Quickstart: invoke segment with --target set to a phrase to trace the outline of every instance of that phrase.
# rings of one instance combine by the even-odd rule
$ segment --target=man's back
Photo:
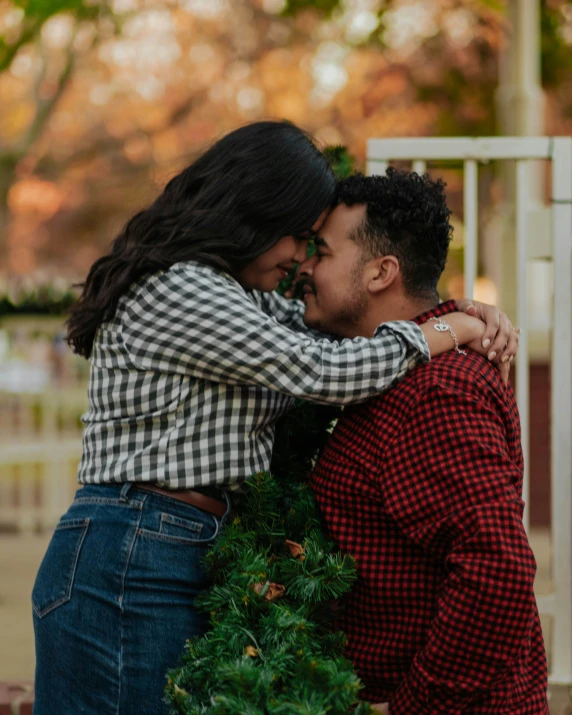
[[[514,715],[546,713],[546,664],[542,635],[532,589],[536,565],[522,525],[522,458],[518,412],[511,387],[504,386],[495,367],[471,351],[465,356],[452,351],[414,370],[385,395],[345,411],[313,474],[313,487],[331,534],[342,549],[356,557],[360,577],[336,623],[348,636],[347,650],[366,686],[363,697],[371,702],[391,701],[391,715],[431,713],[502,713]],[[446,303],[419,318],[420,322],[452,311],[454,304]]]

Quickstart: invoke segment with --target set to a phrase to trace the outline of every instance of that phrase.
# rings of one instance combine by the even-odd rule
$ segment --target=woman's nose
[[[312,276],[314,268],[317,264],[318,260],[318,256],[315,254],[302,262],[299,269],[299,275],[305,275]]]
[[[307,256],[308,246],[307,242],[303,241],[298,244],[294,257],[294,261],[300,264],[305,261]]]

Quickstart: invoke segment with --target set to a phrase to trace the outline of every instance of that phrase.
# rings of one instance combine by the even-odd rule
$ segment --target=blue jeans
[[[35,715],[164,715],[170,711],[164,700],[167,670],[178,665],[187,638],[205,633],[208,619],[195,608],[195,597],[209,586],[202,560],[230,512],[230,502],[227,495],[227,513],[221,519],[170,497],[140,490],[127,485],[88,485],[77,491],[74,502],[57,526],[37,576],[32,595],[36,650]]]

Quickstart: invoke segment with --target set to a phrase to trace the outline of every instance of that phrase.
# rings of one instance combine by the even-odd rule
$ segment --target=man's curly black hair
[[[360,246],[366,259],[382,255],[393,255],[399,260],[405,291],[414,298],[434,298],[437,294],[437,283],[444,269],[452,231],[449,221],[451,213],[446,203],[445,184],[441,179],[433,180],[426,174],[421,176],[413,172],[403,171],[390,167],[384,176],[365,176],[358,173],[339,181],[337,189],[337,204],[353,205],[366,204],[366,219],[352,237]]]

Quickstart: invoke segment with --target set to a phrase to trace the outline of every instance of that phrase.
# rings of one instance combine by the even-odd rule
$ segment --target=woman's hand
[[[482,347],[485,339],[486,325],[482,320],[462,312],[455,312],[442,316],[443,321],[449,325],[455,334],[459,345],[465,345],[491,360],[490,346]],[[431,356],[434,357],[454,347],[452,335],[448,332],[439,332],[433,329],[436,323],[431,321],[420,326],[427,340]],[[492,357],[492,362],[497,363],[502,378],[505,384],[508,380],[510,367],[510,358],[504,362],[500,362],[500,355]]]
[[[384,715],[389,715],[389,704],[387,703],[378,703],[380,704],[376,704],[372,705],[372,707],[373,711],[377,713],[381,713]]]
[[[507,363],[517,354],[519,341],[517,332],[507,315],[494,306],[467,299],[456,301],[459,310],[469,315],[477,317],[487,325],[482,338],[482,347],[488,351],[487,357],[496,363]],[[470,348],[475,349],[474,344],[469,344]]]

